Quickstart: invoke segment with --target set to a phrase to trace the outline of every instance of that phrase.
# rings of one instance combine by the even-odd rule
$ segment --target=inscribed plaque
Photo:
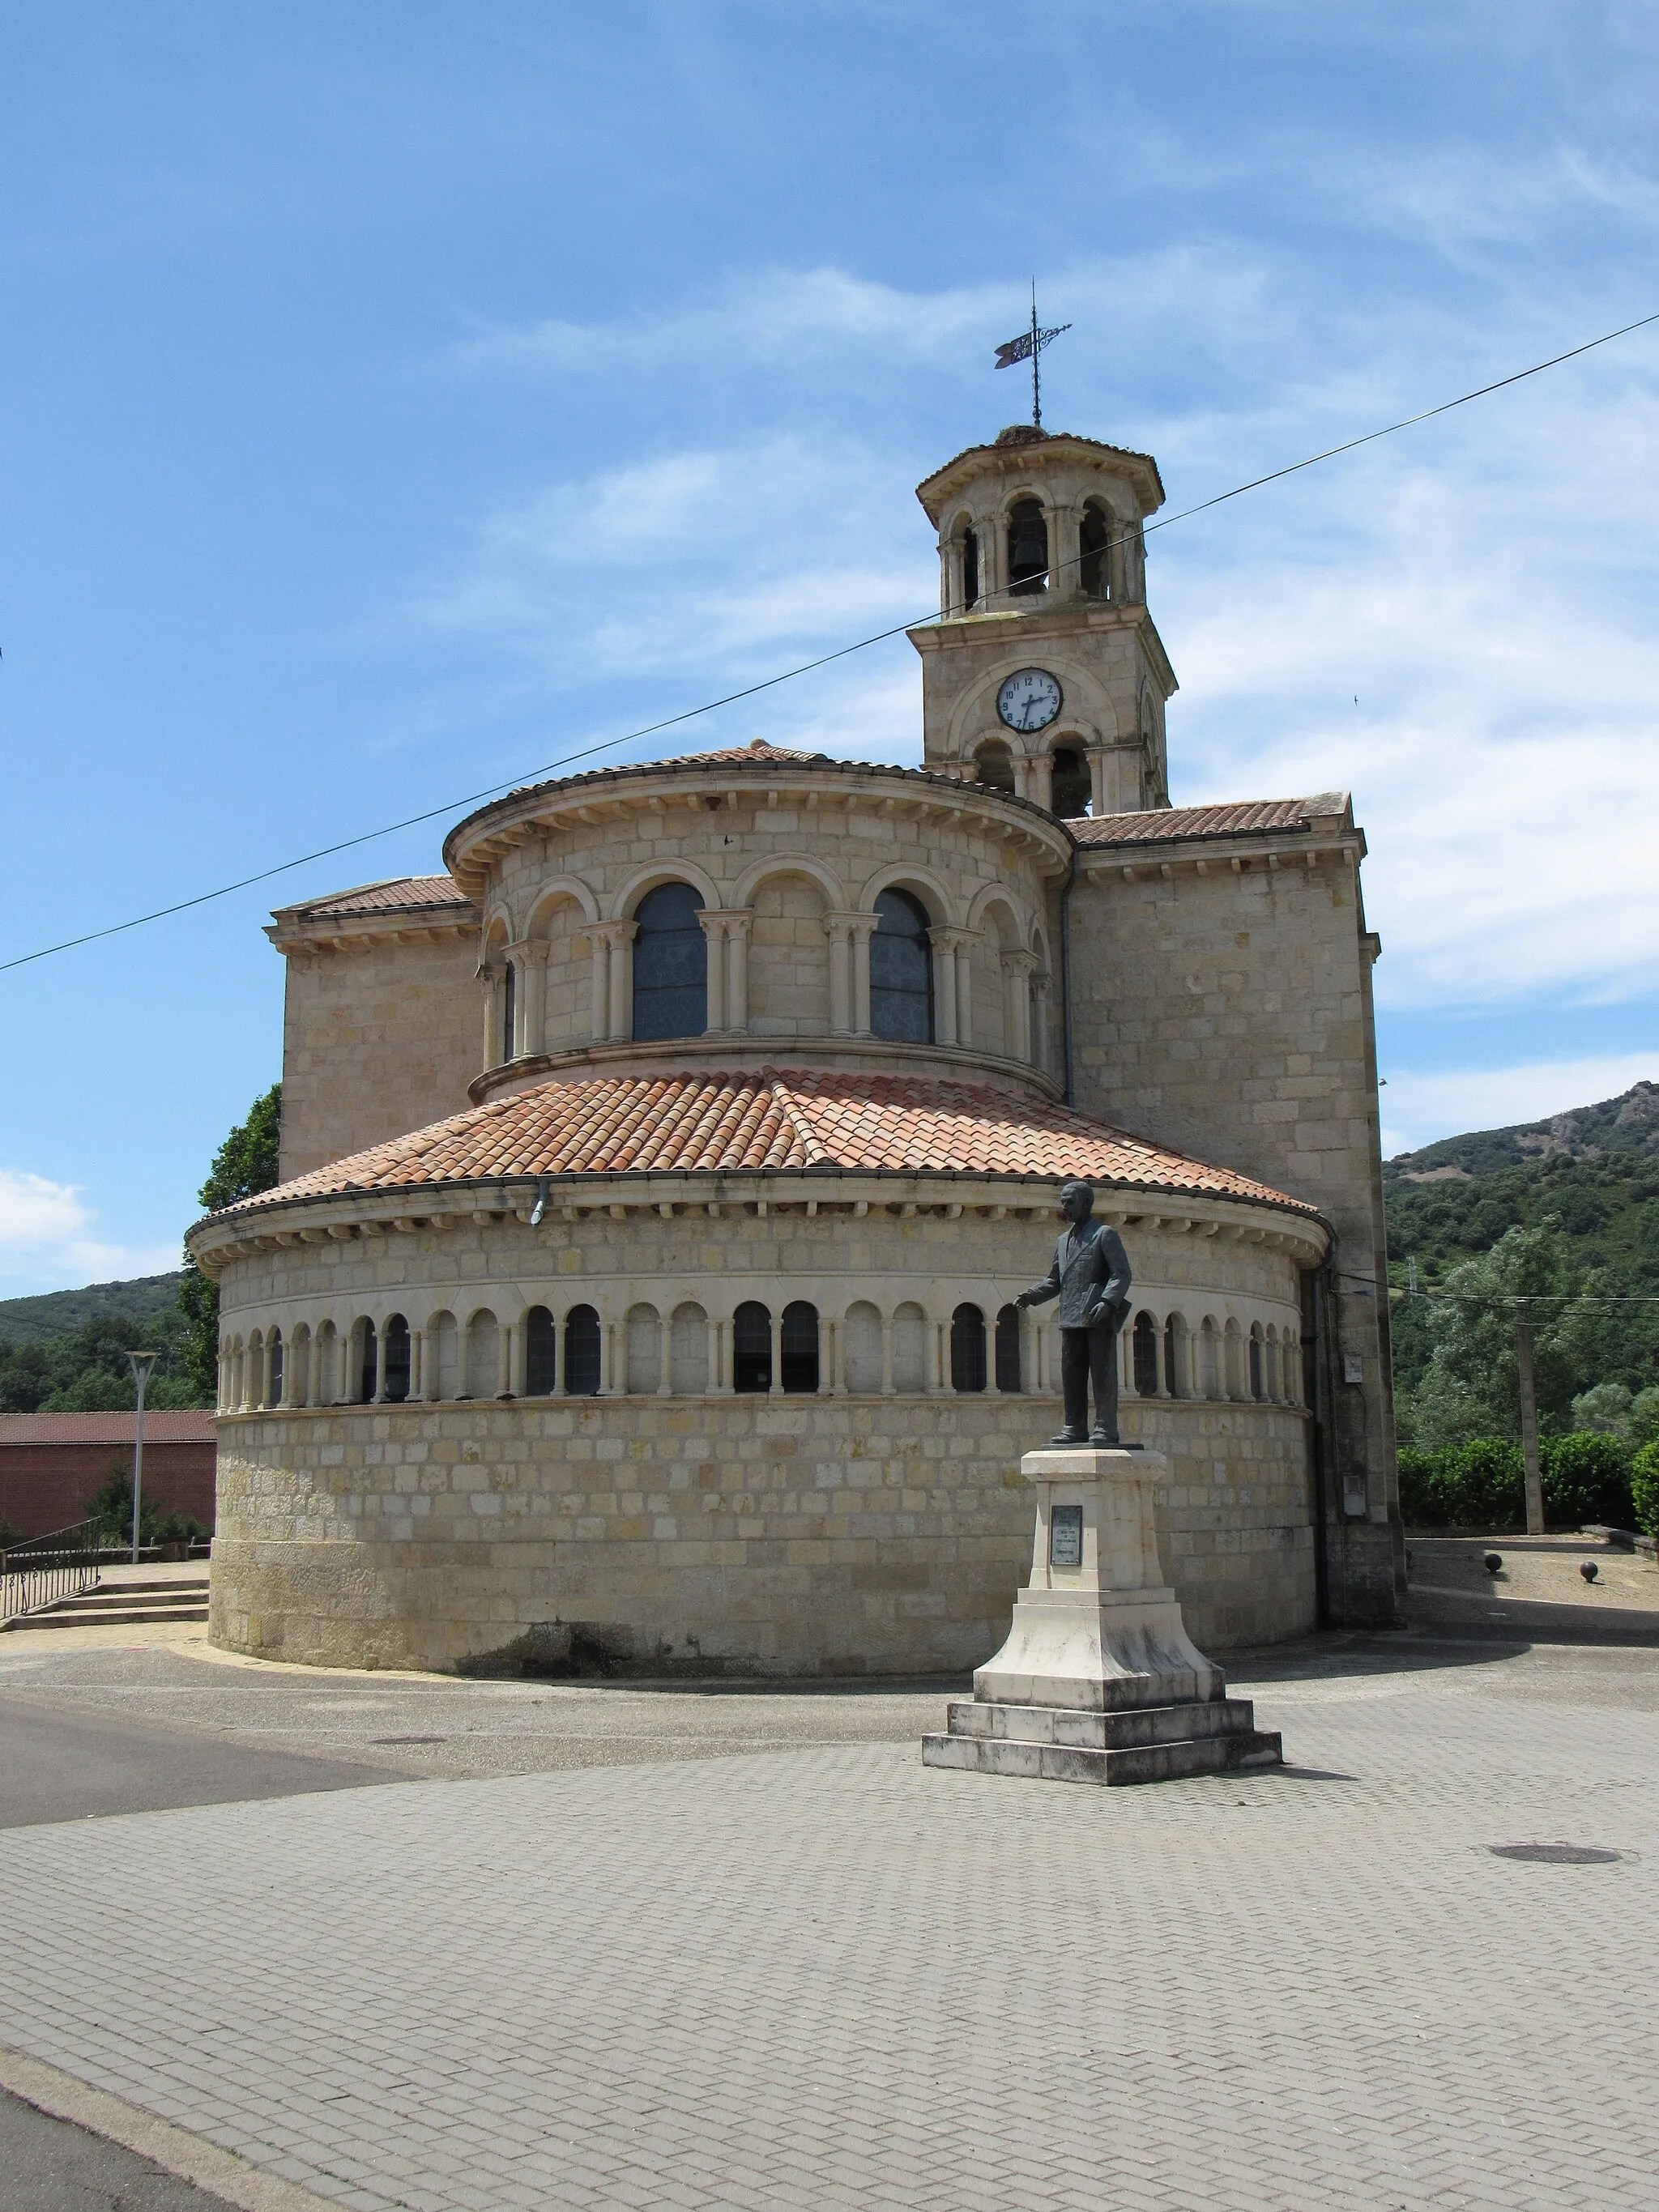
[[[1061,1568],[1079,1568],[1082,1563],[1083,1507],[1079,1504],[1055,1505],[1052,1510],[1050,1537],[1050,1565]]]

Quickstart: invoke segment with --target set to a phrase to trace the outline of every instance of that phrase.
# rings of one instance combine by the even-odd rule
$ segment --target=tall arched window
[[[932,1042],[933,1036],[933,966],[928,915],[918,899],[902,890],[885,890],[873,902],[879,919],[870,941],[871,1017],[872,1031],[878,1037],[898,1042]]]
[[[965,1303],[956,1309],[951,1328],[951,1365],[952,1389],[963,1393],[984,1391],[987,1384],[987,1350],[984,1316],[978,1306]]]
[[[1133,1367],[1134,1384],[1137,1394],[1143,1396],[1157,1396],[1158,1389],[1158,1340],[1156,1322],[1151,1313],[1142,1312],[1135,1319],[1133,1340]]]
[[[701,1035],[707,1027],[707,941],[696,915],[704,901],[689,884],[673,883],[657,886],[641,901],[635,914],[638,933],[633,949],[633,1036],[637,1039],[663,1039]]]
[[[283,1395],[284,1361],[284,1350],[281,1331],[272,1330],[267,1340],[268,1364],[268,1380],[266,1404],[272,1407],[279,1406]]]
[[[592,1305],[583,1304],[572,1308],[565,1319],[564,1389],[566,1395],[593,1395],[599,1393],[601,1376],[601,1341],[599,1317]]]
[[[556,1328],[549,1309],[539,1305],[528,1309],[525,1322],[526,1395],[534,1397],[553,1395],[556,1385]]]
[[[819,1386],[819,1319],[817,1307],[803,1300],[787,1304],[781,1316],[781,1379],[784,1393],[814,1394]]]
[[[1011,1304],[1000,1309],[997,1316],[994,1340],[995,1377],[997,1390],[1005,1393],[1020,1393],[1023,1389],[1020,1317],[1019,1309]]]
[[[1038,594],[1045,589],[1049,556],[1047,526],[1040,502],[1029,497],[1017,501],[1009,513],[1009,571],[1012,595]]]
[[[361,1358],[356,1379],[358,1386],[355,1395],[356,1402],[369,1403],[374,1399],[377,1378],[377,1333],[373,1320],[365,1320],[362,1325]]]
[[[733,1386],[736,1393],[769,1393],[772,1381],[772,1338],[769,1310],[757,1302],[747,1301],[738,1305],[733,1318]]]
[[[964,612],[971,610],[980,598],[980,550],[977,533],[970,526],[963,532],[962,541],[963,584],[963,606],[957,611]]]
[[[980,786],[1012,795],[1015,791],[1015,781],[1010,749],[1006,741],[994,738],[983,740],[975,750],[975,780]]]
[[[404,1402],[409,1398],[411,1371],[411,1339],[407,1320],[400,1314],[391,1316],[386,1324],[385,1397],[389,1401]]]
[[[1261,1401],[1266,1396],[1262,1344],[1259,1325],[1254,1325],[1248,1343],[1248,1370],[1249,1395],[1253,1400]]]
[[[509,960],[505,964],[501,989],[501,1056],[503,1062],[509,1061],[515,1057],[517,979],[515,965]]]
[[[1109,599],[1109,551],[1111,538],[1110,517],[1097,501],[1085,503],[1079,530],[1080,558],[1078,573],[1080,587],[1086,596],[1101,600]]]

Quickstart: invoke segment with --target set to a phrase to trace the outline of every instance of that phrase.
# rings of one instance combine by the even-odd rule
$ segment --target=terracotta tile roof
[[[0,1446],[85,1445],[132,1446],[136,1416],[132,1411],[0,1413]],[[145,1410],[145,1440],[147,1443],[216,1443],[216,1433],[213,1414],[206,1410]]]
[[[790,1068],[554,1081],[504,1097],[323,1168],[228,1209],[216,1219],[301,1198],[505,1177],[653,1172],[681,1174],[786,1170],[1031,1176],[1048,1182],[1072,1173],[1114,1187],[1232,1196],[1312,1213],[1316,1209],[1229,1170],[1209,1166],[1066,1109],[985,1085]]]
[[[398,878],[356,887],[276,910],[277,920],[298,921],[380,911],[404,910],[473,904],[459,885],[447,874]]]
[[[1273,801],[1262,800],[1168,809],[1069,819],[1066,824],[1081,846],[1109,846],[1306,829],[1315,817],[1345,815],[1348,804],[1346,793],[1336,793]]]
[[[821,752],[809,752],[781,748],[757,738],[744,747],[720,749],[699,754],[668,757],[654,763],[627,764],[655,768],[699,766],[712,764],[773,763],[788,764],[823,764],[835,757]]]

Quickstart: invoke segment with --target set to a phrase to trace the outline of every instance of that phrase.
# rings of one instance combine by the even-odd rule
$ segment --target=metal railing
[[[101,1533],[98,1522],[87,1521],[71,1527],[21,1541],[0,1554],[0,1625],[95,1587],[100,1580],[97,1547]]]

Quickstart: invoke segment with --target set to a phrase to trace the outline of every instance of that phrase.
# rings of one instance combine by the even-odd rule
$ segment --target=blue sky
[[[0,394],[8,447],[0,532],[0,702],[7,860],[0,957],[12,957],[491,785],[929,608],[937,568],[914,483],[1021,411],[1021,386],[989,368],[1036,275],[1046,318],[1074,325],[1048,355],[1047,421],[1156,453],[1175,507],[1659,308],[1659,15],[1650,6],[1278,0],[1048,0],[1048,5],[525,3],[14,5],[0,88]],[[1369,837],[1389,1149],[1580,1103],[1659,1073],[1654,929],[1659,328],[1151,539],[1150,596],[1182,685],[1170,715],[1176,801],[1351,787]],[[260,933],[272,903],[435,863],[442,822],[311,866],[192,913],[0,975],[0,1296],[170,1265],[212,1149],[279,1067],[282,966]],[[918,757],[918,667],[902,638],[637,750],[771,739],[901,762]]]

